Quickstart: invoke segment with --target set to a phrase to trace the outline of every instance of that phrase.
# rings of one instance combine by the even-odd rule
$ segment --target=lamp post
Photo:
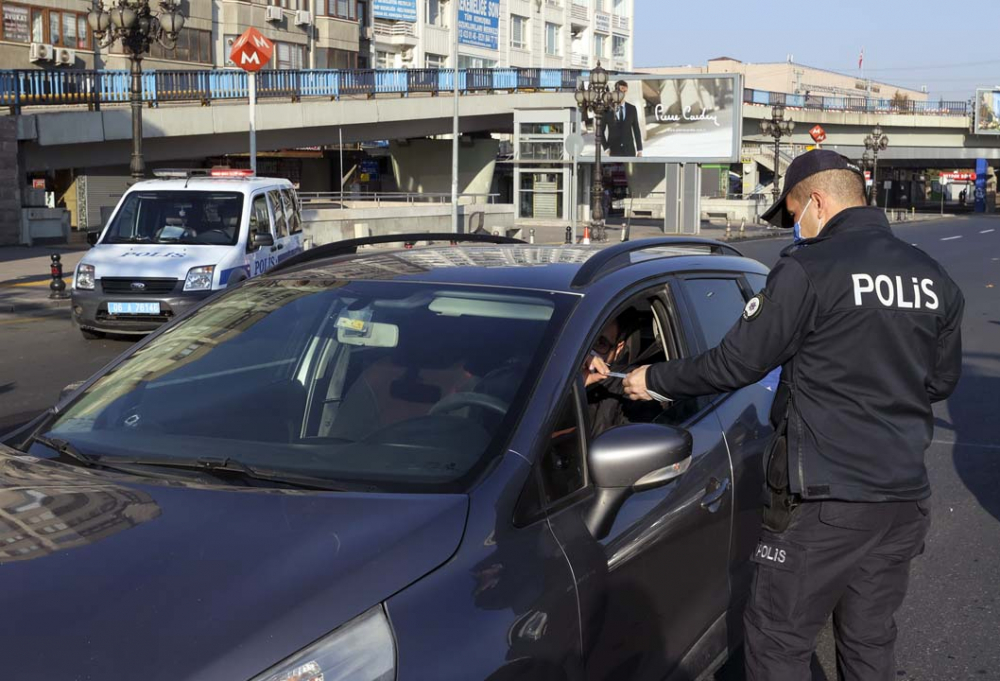
[[[785,107],[781,105],[775,105],[772,110],[770,119],[761,119],[760,124],[761,135],[773,137],[774,141],[774,180],[772,193],[775,204],[779,196],[780,166],[780,138],[791,136],[794,130],[795,122],[789,118],[785,118]]]
[[[616,111],[624,100],[625,93],[608,86],[609,78],[608,73],[599,63],[590,73],[588,89],[581,82],[575,93],[576,101],[581,111],[584,115],[589,111],[593,113],[595,118],[595,167],[591,201],[591,231],[593,231],[595,240],[601,242],[606,240],[603,206],[603,173],[601,159],[603,139],[602,127],[603,117],[607,112]]]
[[[866,149],[861,158],[861,166],[864,171],[872,171],[874,164],[872,154]],[[867,203],[871,204],[872,187],[874,187],[874,176],[872,176],[872,183],[871,187],[867,186],[869,182],[866,180],[865,192]]]
[[[130,166],[131,177],[135,180],[141,180],[144,175],[145,166],[142,155],[142,77],[141,63],[154,41],[169,49],[173,49],[185,20],[180,11],[179,0],[161,0],[158,15],[151,11],[149,0],[112,0],[110,10],[105,7],[102,0],[95,0],[93,8],[88,14],[87,21],[100,47],[107,47],[119,40],[131,64],[130,102],[132,115],[132,152]]]
[[[872,178],[873,184],[870,201],[871,205],[877,206],[877,194],[878,190],[877,173],[878,153],[887,149],[889,140],[877,123],[875,127],[869,135],[865,137],[864,143],[866,149],[866,153],[871,152],[872,158]]]

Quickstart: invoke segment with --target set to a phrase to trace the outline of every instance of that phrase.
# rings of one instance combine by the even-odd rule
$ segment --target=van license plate
[[[114,315],[128,315],[133,314],[152,315],[156,315],[160,314],[160,303],[156,302],[108,302],[108,313]]]

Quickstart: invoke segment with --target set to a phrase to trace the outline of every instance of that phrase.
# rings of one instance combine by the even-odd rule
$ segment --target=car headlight
[[[211,290],[215,266],[192,267],[187,274],[183,290],[186,291],[194,291]]]
[[[95,266],[86,264],[80,264],[77,269],[76,275],[75,288],[83,290],[93,290],[95,287]]]
[[[257,676],[251,681],[364,681],[393,681],[395,677],[395,644],[387,616],[381,606],[376,606],[335,630],[330,634]]]

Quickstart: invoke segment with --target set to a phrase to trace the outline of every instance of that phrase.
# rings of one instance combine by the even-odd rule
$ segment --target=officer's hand
[[[649,365],[634,370],[630,372],[623,382],[625,396],[634,401],[650,401],[654,398],[647,392],[646,376]]]
[[[587,387],[604,380],[608,377],[610,370],[606,363],[602,358],[595,356],[591,356],[589,363],[585,366],[584,374],[585,386]]]
[[[637,153],[637,157],[643,157],[643,151],[641,150],[640,149]]]

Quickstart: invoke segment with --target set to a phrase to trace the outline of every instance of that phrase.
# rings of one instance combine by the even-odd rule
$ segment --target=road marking
[[[941,241],[947,241],[959,239],[964,238],[960,235],[958,236],[954,236],[943,238],[941,238]]]
[[[938,440],[932,440],[932,444],[959,446],[963,446],[977,448],[995,450],[1000,450],[1000,445],[996,445],[975,443],[970,443],[954,441]]]
[[[984,230],[980,231],[980,234],[986,234],[991,233],[995,231],[995,229],[987,229],[989,230]]]

